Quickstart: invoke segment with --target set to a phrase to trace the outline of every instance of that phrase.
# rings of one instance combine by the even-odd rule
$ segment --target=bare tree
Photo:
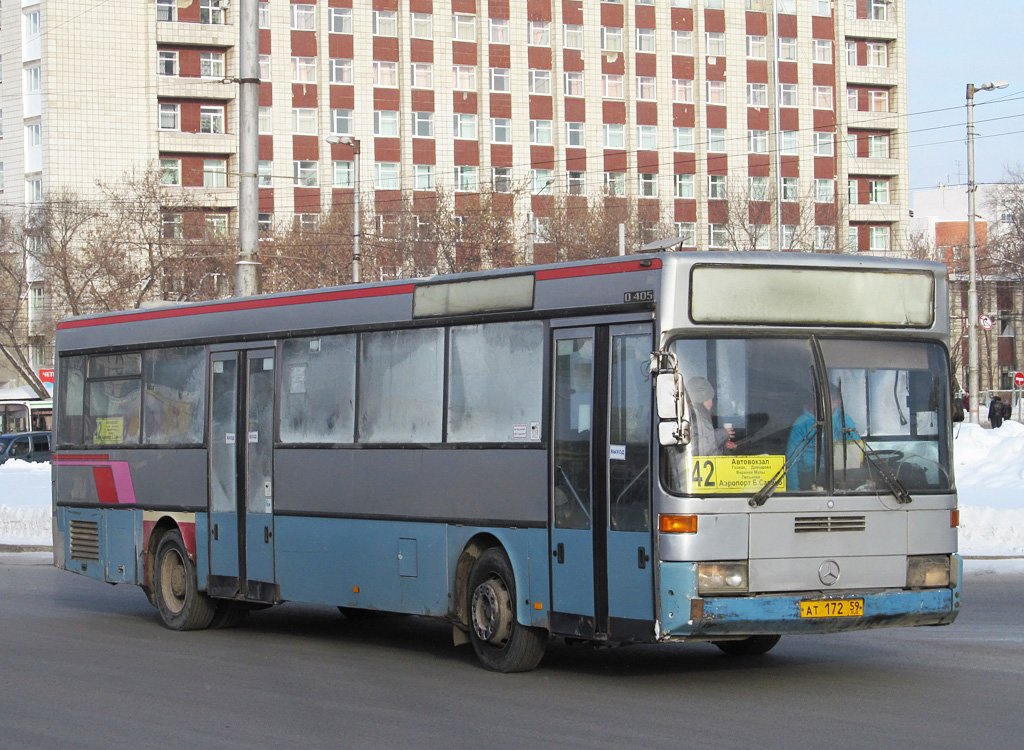
[[[32,366],[29,344],[29,297],[30,291],[29,268],[31,261],[22,231],[6,216],[0,216],[0,352],[13,369],[35,392],[41,398],[48,398],[49,394]]]
[[[993,273],[1019,281],[1024,280],[1024,165],[1008,167],[1002,183],[994,187],[988,200],[989,213],[998,219],[987,227],[987,241],[978,253],[979,271]]]

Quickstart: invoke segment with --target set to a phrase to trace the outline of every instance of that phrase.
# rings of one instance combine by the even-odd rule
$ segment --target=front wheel
[[[208,628],[216,613],[216,605],[203,592],[199,591],[195,567],[188,554],[179,530],[166,532],[158,543],[155,560],[153,594],[162,620],[167,627],[174,630],[194,630]]]
[[[484,667],[490,670],[504,673],[530,671],[539,664],[545,652],[548,636],[546,630],[523,626],[517,622],[517,602],[514,576],[507,556],[499,548],[489,548],[482,553],[473,566],[469,579],[467,608],[471,641],[478,658]]]
[[[713,641],[714,645],[727,654],[741,656],[759,655],[769,652],[780,640],[782,635],[772,634],[752,636],[741,640]]]

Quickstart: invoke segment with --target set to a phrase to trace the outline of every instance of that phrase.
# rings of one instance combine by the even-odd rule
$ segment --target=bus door
[[[554,333],[553,421],[551,497],[552,601],[552,626],[557,632],[591,638],[627,641],[651,636],[654,616],[651,514],[651,388],[649,367],[653,333],[650,323],[561,329]]]
[[[210,592],[222,596],[240,595],[253,600],[270,601],[276,598],[275,590],[273,500],[273,427],[275,388],[275,352],[272,348],[240,351],[216,352],[211,356],[212,398],[210,441]]]

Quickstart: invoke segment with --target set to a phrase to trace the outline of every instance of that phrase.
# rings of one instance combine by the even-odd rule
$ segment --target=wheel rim
[[[476,635],[480,640],[500,647],[506,644],[511,633],[513,620],[512,602],[504,582],[493,576],[480,584],[474,591],[472,601],[472,626]]]
[[[183,559],[178,550],[172,549],[163,554],[160,564],[160,587],[161,597],[166,607],[173,613],[177,614],[184,608],[187,591],[187,571]]]

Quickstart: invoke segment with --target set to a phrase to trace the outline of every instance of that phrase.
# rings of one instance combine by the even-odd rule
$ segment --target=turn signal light
[[[950,513],[950,528],[958,528],[960,519],[960,514],[959,509],[953,509]]]
[[[659,522],[659,530],[663,533],[697,533],[697,515],[661,515]]]

